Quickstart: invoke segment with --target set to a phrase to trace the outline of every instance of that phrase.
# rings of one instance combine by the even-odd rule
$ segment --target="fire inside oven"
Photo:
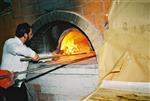
[[[95,52],[93,51],[89,42],[82,32],[75,28],[70,28],[66,30],[65,30],[60,37],[58,45],[58,52],[55,53],[59,55],[61,54],[62,55],[61,57],[57,59],[53,59],[57,61],[57,63],[70,63],[75,61],[84,59],[95,56]]]
[[[87,39],[83,34],[83,33],[78,30],[79,29],[73,28],[71,28],[67,30],[63,32],[63,33],[60,37],[58,46],[59,50],[60,48],[61,54],[67,55],[76,54],[88,53],[92,51],[91,47]]]
[[[94,57],[95,57],[95,53],[94,49],[93,49],[91,44],[86,35],[78,28],[72,25],[64,23],[56,23],[51,25],[54,25],[50,27],[47,28],[49,28],[47,32],[43,32],[45,33],[49,33],[47,34],[40,33],[44,35],[41,36],[36,35],[35,36],[34,40],[32,40],[31,47],[36,45],[36,48],[34,49],[41,49],[37,47],[41,45],[39,45],[35,44],[35,43],[37,39],[40,40],[41,37],[43,40],[43,44],[40,46],[44,46],[48,47],[45,52],[46,52],[47,55],[48,50],[50,55],[50,53],[54,56],[59,56],[59,57],[48,60],[47,63],[51,63],[64,64],[68,63],[67,64],[84,60]],[[38,38],[36,38],[37,36],[40,37]],[[45,48],[42,49],[45,50]],[[64,27],[65,26],[67,27]],[[58,34],[59,33],[61,34]]]

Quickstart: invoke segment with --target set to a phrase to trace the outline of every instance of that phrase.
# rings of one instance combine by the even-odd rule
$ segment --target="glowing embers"
[[[52,64],[91,64],[96,63],[96,54],[91,45],[89,41],[86,36],[82,32],[75,28],[70,28],[66,30],[65,30],[60,37],[59,40],[57,48],[57,51],[53,52],[54,56],[55,55],[60,57],[52,59],[52,61],[47,61],[47,63]]]
[[[65,55],[78,54],[84,53],[88,53],[92,51],[91,47],[87,39],[84,35],[83,33],[78,30],[74,28],[71,28],[69,29],[64,32],[63,33],[60,40],[58,41],[60,41],[59,44],[60,44],[59,48],[61,52],[61,54]]]

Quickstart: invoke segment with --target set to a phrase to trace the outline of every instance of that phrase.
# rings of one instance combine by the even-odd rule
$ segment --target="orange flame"
[[[83,35],[84,34],[77,30],[72,30],[68,32],[62,41],[60,49],[61,50],[65,51],[64,52],[63,54],[67,54],[68,55],[73,54],[86,53],[90,52],[91,48],[91,47],[88,42],[87,38]]]

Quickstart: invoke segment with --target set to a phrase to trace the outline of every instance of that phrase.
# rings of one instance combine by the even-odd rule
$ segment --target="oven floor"
[[[96,56],[95,52],[91,52],[87,53],[81,54],[66,56],[61,56],[58,58],[56,58],[50,61],[48,61],[45,63],[52,64],[93,64],[97,63]]]

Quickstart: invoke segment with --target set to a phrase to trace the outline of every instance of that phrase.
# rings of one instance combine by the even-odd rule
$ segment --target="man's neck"
[[[22,43],[24,44],[26,40],[24,39],[26,38],[22,37],[20,38],[19,38]]]

